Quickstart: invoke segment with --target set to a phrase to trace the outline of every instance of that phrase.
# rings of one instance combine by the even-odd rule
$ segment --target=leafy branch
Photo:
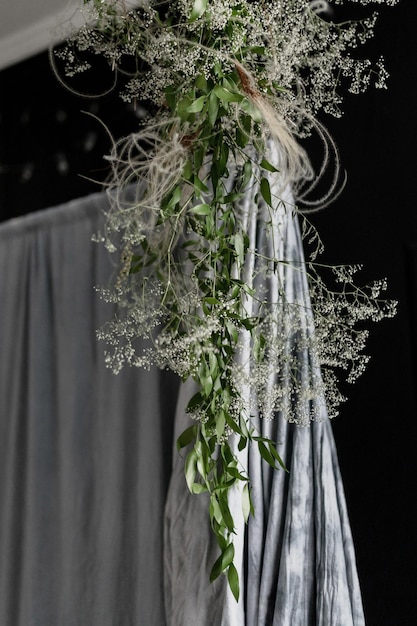
[[[310,399],[326,397],[331,416],[342,399],[333,369],[349,370],[348,381],[363,371],[366,334],[354,325],[367,319],[379,320],[394,314],[395,305],[379,298],[386,285],[378,281],[366,289],[354,286],[352,268],[335,268],[335,277],[343,285],[339,291],[328,288],[321,277],[316,259],[322,250],[321,238],[303,216],[303,238],[315,247],[307,264],[284,257],[274,245],[283,239],[280,218],[295,219],[300,210],[288,200],[290,187],[310,211],[326,205],[337,193],[337,170],[328,192],[320,200],[307,200],[303,185],[312,180],[309,189],[314,190],[336,146],[313,116],[320,110],[339,115],[340,79],[350,79],[350,91],[365,90],[376,70],[381,87],[386,71],[350,56],[350,51],[372,35],[373,19],[335,24],[317,13],[323,4],[304,0],[285,0],[281,3],[240,0],[176,0],[166,5],[145,1],[136,11],[128,11],[122,0],[83,0],[83,5],[91,10],[93,22],[78,31],[58,53],[68,78],[91,67],[91,54],[104,56],[116,74],[123,74],[123,60],[130,58],[137,69],[129,75],[121,96],[127,101],[145,100],[156,109],[154,117],[114,145],[108,160],[113,171],[107,185],[111,208],[107,215],[105,238],[109,250],[121,249],[120,269],[113,290],[103,290],[103,297],[119,303],[119,315],[97,333],[109,346],[105,361],[116,373],[126,364],[149,368],[153,364],[175,371],[183,380],[194,379],[198,389],[186,408],[194,423],[178,437],[177,448],[185,453],[184,470],[187,487],[192,494],[209,494],[209,521],[221,552],[210,573],[210,581],[225,573],[236,600],[239,596],[239,577],[234,561],[235,522],[229,507],[231,490],[240,490],[245,523],[253,512],[250,477],[239,462],[239,452],[255,444],[263,460],[275,469],[286,469],[274,442],[253,430],[251,410],[269,418],[278,413],[303,426],[317,417],[310,409]],[[316,179],[307,155],[297,140],[314,129],[324,142],[325,159]],[[272,253],[257,249],[251,239],[245,202],[251,194],[258,211],[258,227],[264,229],[272,243]],[[286,298],[285,270],[294,269],[310,284],[311,303]],[[258,290],[259,278],[276,277],[279,299],[270,301]],[[311,355],[307,383],[299,373],[298,355],[307,349]],[[250,385],[257,403],[254,408],[241,390]],[[141,337],[150,341],[138,355],[136,342]],[[240,363],[244,346],[248,348],[247,362]],[[317,373],[322,365],[325,380]]]

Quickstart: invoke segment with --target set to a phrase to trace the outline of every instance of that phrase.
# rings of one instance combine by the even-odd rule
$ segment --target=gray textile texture
[[[310,428],[296,428],[278,416],[272,422],[259,421],[259,428],[280,442],[280,451],[291,472],[271,471],[253,450],[241,460],[250,467],[257,515],[245,529],[239,521],[236,564],[241,574],[243,592],[237,605],[222,578],[210,586],[207,576],[217,552],[210,530],[205,499],[188,494],[183,474],[183,460],[175,451],[171,470],[175,408],[175,434],[188,425],[184,408],[193,389],[183,384],[178,398],[178,382],[165,372],[126,369],[116,377],[104,367],[103,347],[95,338],[95,330],[112,316],[112,306],[102,303],[92,287],[107,284],[113,268],[104,246],[91,243],[91,235],[102,226],[102,211],[108,206],[104,195],[99,194],[0,225],[0,626],[362,626],[364,622],[351,535],[331,427],[325,416]],[[283,225],[277,246],[284,246],[295,261],[302,254],[297,224],[290,214],[281,214]],[[288,296],[309,300],[306,283],[287,269]],[[246,217],[252,238],[259,238],[257,216],[248,209]],[[239,520],[239,493],[230,505]],[[268,245],[261,238],[256,245]]]
[[[108,284],[112,269],[105,247],[90,241],[102,222],[102,210],[106,205],[105,195],[100,194],[7,223],[0,226],[0,387],[0,626],[159,626],[164,624],[162,569],[162,524],[165,496],[171,462],[172,429],[178,385],[165,373],[128,368],[115,377],[104,365],[104,345],[96,340],[94,331],[114,314],[111,306],[102,302],[92,287]]]

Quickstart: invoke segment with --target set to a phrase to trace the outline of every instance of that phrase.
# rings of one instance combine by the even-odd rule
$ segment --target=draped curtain
[[[101,302],[93,286],[107,284],[113,268],[104,247],[91,242],[91,236],[102,226],[102,211],[107,204],[103,195],[94,196],[7,223],[0,227],[0,346],[0,408],[0,624],[10,626],[131,626],[164,624],[162,577],[162,524],[166,487],[170,469],[172,426],[178,384],[164,372],[127,369],[115,377],[104,365],[103,346],[95,340],[95,330],[113,314],[110,306]]]
[[[181,385],[167,372],[125,369],[116,377],[104,367],[103,348],[94,332],[113,315],[112,305],[102,303],[93,286],[107,284],[114,268],[104,247],[91,242],[91,235],[102,228],[106,196],[98,194],[2,224],[0,233],[0,624],[15,626],[360,626],[364,623],[351,534],[330,423],[323,411],[322,420],[307,428],[298,428],[279,417],[271,422],[259,423],[259,428],[281,443],[280,451],[291,472],[271,471],[252,450],[248,457],[257,516],[240,533],[237,553],[243,592],[237,605],[222,578],[209,586],[208,573],[216,555],[204,498],[187,494],[181,457],[172,451],[176,434],[188,423],[184,408],[192,389]],[[287,214],[281,242],[299,262],[302,254],[297,222]],[[299,299],[308,302],[307,285],[288,273],[286,281]],[[248,213],[248,223],[257,219]]]

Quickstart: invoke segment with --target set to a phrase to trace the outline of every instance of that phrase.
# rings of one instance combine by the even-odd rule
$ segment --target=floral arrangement
[[[342,0],[173,0],[168,3],[144,0],[133,9],[120,0],[83,0],[86,23],[58,52],[68,77],[90,68],[94,55],[103,55],[114,72],[125,77],[120,97],[129,102],[146,102],[151,113],[126,137],[116,142],[107,158],[113,171],[107,185],[110,204],[103,240],[111,252],[120,251],[120,266],[112,288],[100,290],[104,298],[118,303],[118,315],[97,333],[108,345],[105,362],[117,373],[126,364],[148,368],[154,365],[174,371],[184,380],[193,379],[198,387],[186,408],[194,423],[177,439],[178,450],[185,449],[185,480],[192,494],[207,493],[211,525],[221,552],[210,574],[211,581],[226,572],[233,595],[239,596],[238,574],[234,564],[234,521],[227,501],[230,491],[240,485],[245,521],[253,510],[249,475],[239,463],[236,451],[256,444],[263,459],[273,467],[286,469],[274,442],[255,431],[250,421],[253,409],[267,420],[278,414],[303,427],[318,416],[301,400],[325,397],[329,416],[334,417],[343,398],[338,385],[342,376],[352,383],[366,366],[364,321],[393,316],[396,304],[380,297],[386,286],[383,280],[364,287],[354,284],[359,266],[326,267],[317,262],[322,248],[320,237],[308,220],[308,212],[326,207],[341,191],[339,155],[332,139],[316,117],[320,111],[340,116],[341,88],[357,94],[372,84],[384,88],[387,74],[381,60],[374,63],[356,57],[356,48],[371,38],[377,14],[369,13],[363,20],[336,22],[330,18]],[[257,249],[250,238],[244,200],[251,192],[269,238],[282,237],[279,215],[283,211],[300,220],[309,257],[296,269],[308,279],[311,301],[307,313],[304,304],[286,298],[284,285],[272,300],[264,285],[269,275],[283,276],[283,268],[292,261],[276,251]],[[299,140],[313,132],[321,138],[324,150],[323,164],[316,175]],[[308,348],[311,359],[308,381],[297,372],[297,351]],[[328,190],[317,199],[312,198],[327,168],[334,167]],[[249,399],[243,390],[249,385],[253,391]],[[333,275],[330,288],[323,274]],[[372,0],[355,0],[364,6]]]

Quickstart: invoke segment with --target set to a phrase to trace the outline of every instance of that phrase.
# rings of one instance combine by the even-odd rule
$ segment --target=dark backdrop
[[[348,389],[349,400],[342,408],[341,415],[333,422],[347,497],[368,626],[414,626],[417,618],[417,556],[416,503],[417,447],[416,426],[417,328],[417,207],[415,202],[417,125],[416,105],[417,47],[415,28],[417,21],[417,6],[414,0],[401,0],[396,8],[382,8],[375,40],[368,46],[367,53],[376,59],[383,52],[390,75],[388,91],[370,90],[367,94],[346,98],[342,120],[323,119],[337,141],[348,177],[346,188],[334,205],[313,217],[325,243],[325,259],[332,263],[351,262],[364,264],[363,279],[388,277],[389,295],[399,301],[398,316],[373,327],[368,349],[372,359],[365,374],[356,385]],[[50,70],[46,53],[0,72],[0,220],[44,208],[98,190],[96,185],[81,175],[104,181],[108,170],[102,155],[109,151],[110,142],[106,132],[96,120],[80,111],[85,110],[101,118],[117,138],[130,130],[142,111],[123,104],[116,94],[100,100],[81,99],[64,90],[58,83]]]
[[[346,189],[338,202],[314,219],[325,241],[327,260],[334,262],[359,262],[365,265],[364,276],[370,279],[388,277],[389,295],[400,301],[396,319],[383,322],[372,329],[368,350],[372,359],[364,376],[348,391],[350,398],[334,423],[334,427],[356,548],[358,566],[368,626],[411,626],[417,623],[417,527],[416,518],[417,480],[416,428],[417,348],[417,244],[416,165],[417,123],[416,112],[417,42],[415,32],[417,8],[415,0],[401,0],[397,7],[382,10],[376,38],[370,47],[374,57],[383,52],[390,75],[387,91],[374,90],[347,99],[344,118],[328,124],[340,148],[343,164],[349,174]]]

